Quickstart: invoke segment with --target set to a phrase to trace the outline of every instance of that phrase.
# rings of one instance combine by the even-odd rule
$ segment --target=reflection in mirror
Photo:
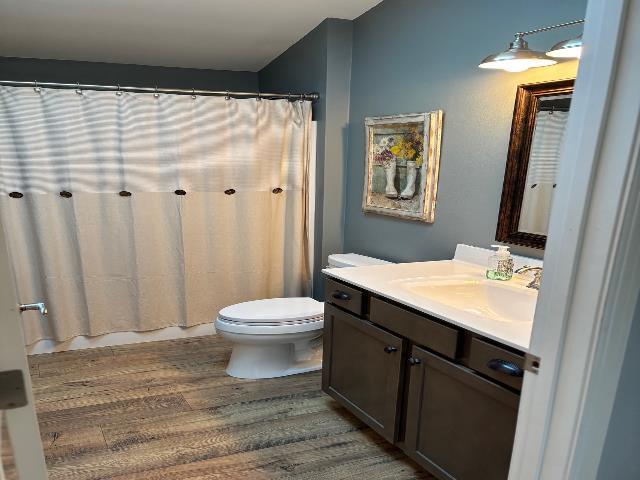
[[[574,79],[568,79],[541,83],[519,85],[517,90],[499,215],[496,233],[496,240],[506,243],[544,249],[547,235],[551,206],[556,186],[556,173],[573,91]]]
[[[558,161],[571,101],[571,94],[541,97],[539,100],[530,152],[518,230],[524,232],[542,235],[547,235],[551,204],[556,183],[555,183]]]

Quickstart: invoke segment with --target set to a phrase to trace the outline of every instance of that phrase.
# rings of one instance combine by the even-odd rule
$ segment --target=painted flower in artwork
[[[415,161],[417,168],[421,166],[423,159],[422,151],[423,149],[423,138],[420,132],[416,128],[412,128],[411,131],[400,136],[398,140],[390,149],[391,153],[396,157]]]
[[[423,139],[422,135],[417,128],[412,128],[409,132],[383,136],[372,147],[374,164],[388,167],[394,158],[410,161],[415,161],[418,168],[421,166],[423,159]]]
[[[391,151],[395,143],[395,138],[392,136],[386,136],[380,139],[379,143],[373,146],[373,160],[375,164],[385,166],[383,167],[388,167],[393,159],[394,159],[394,155]]]
[[[374,154],[373,159],[375,164],[385,166],[389,166],[392,159],[393,161],[394,156],[389,149],[384,148],[379,145],[376,145],[377,148],[374,148]]]
[[[396,142],[396,141],[394,137],[395,136],[389,135],[382,138],[379,143],[383,148],[388,149],[392,148]]]

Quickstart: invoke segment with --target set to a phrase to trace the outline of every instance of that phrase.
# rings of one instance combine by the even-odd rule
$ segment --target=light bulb
[[[479,65],[480,68],[489,69],[499,69],[515,73],[525,71],[531,68],[554,65],[558,62],[550,58],[531,58],[527,59],[514,59],[498,61],[488,62]]]
[[[582,36],[580,36],[575,38],[563,41],[556,44],[546,53],[547,56],[557,58],[580,58],[582,50]]]
[[[574,58],[578,59],[581,57],[582,47],[578,45],[577,47],[567,48],[556,50],[552,50],[546,53],[548,56],[556,58]]]

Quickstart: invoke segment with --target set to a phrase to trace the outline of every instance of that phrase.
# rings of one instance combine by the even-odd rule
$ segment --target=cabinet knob
[[[413,365],[417,365],[421,363],[421,361],[419,358],[413,357],[409,357],[408,359],[408,363],[413,366]]]
[[[398,350],[397,347],[391,346],[385,346],[384,348],[384,352],[388,354],[390,354],[395,352]]]
[[[345,292],[341,291],[335,291],[332,295],[333,298],[339,300],[348,300],[351,298],[349,294]]]

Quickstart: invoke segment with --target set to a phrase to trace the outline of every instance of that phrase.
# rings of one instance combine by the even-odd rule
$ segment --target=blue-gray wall
[[[640,460],[637,456],[640,452],[640,375],[638,371],[640,364],[640,296],[637,301],[634,318],[628,341],[620,379],[614,405],[600,462],[597,478],[601,480],[613,480],[640,479]]]
[[[400,261],[414,261],[451,258],[457,242],[487,247],[494,241],[516,89],[517,84],[574,77],[576,61],[517,74],[477,69],[477,65],[488,54],[504,50],[515,32],[585,17],[586,0],[473,0],[386,0],[354,21],[347,187],[347,206],[345,220],[345,250]],[[435,223],[431,225],[369,214],[365,216],[361,209],[364,172],[364,117],[371,116],[430,111],[437,109],[445,111],[440,175]],[[557,41],[578,35],[579,28],[567,28],[530,37],[530,46],[544,50]],[[520,253],[542,255],[536,250],[514,249]]]
[[[314,104],[314,119],[318,122],[317,141],[317,191],[316,198],[314,292],[316,298],[322,298],[322,282],[320,270],[326,263],[328,254],[343,252],[346,166],[346,158],[348,150],[349,87],[351,75],[352,22],[347,20],[327,19],[294,45],[259,72],[259,82],[261,91],[286,92],[318,92],[321,98]]]
[[[75,83],[129,86],[171,88],[254,91],[258,89],[258,74],[254,72],[246,72],[149,66],[125,64],[33,59],[9,57],[0,57],[0,80],[36,81],[45,82]]]

